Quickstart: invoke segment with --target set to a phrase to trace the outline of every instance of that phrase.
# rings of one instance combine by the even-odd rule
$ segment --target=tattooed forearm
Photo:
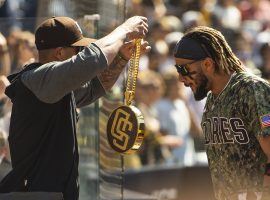
[[[128,61],[123,58],[123,57],[118,54],[114,59],[113,61],[108,68],[101,73],[98,77],[103,86],[106,91],[110,90],[117,80],[119,76],[124,68]]]

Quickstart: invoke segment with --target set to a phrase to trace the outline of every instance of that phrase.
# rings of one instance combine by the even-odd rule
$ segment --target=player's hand
[[[128,19],[121,25],[119,26],[122,28],[126,31],[126,41],[129,41],[133,39],[139,38],[143,38],[146,34],[148,31],[148,29],[147,18],[142,16],[135,16]]]
[[[133,41],[127,42],[121,47],[120,52],[124,57],[127,60],[129,60],[131,57],[133,51],[135,47],[134,39]],[[141,47],[140,54],[142,55],[149,52],[151,49],[151,47],[150,47],[148,42],[144,40],[141,40]]]

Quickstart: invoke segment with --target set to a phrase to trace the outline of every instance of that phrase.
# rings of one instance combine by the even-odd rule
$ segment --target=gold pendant
[[[130,62],[130,66],[128,71],[127,88],[125,92],[125,97],[124,101],[125,105],[120,106],[113,111],[110,116],[107,125],[107,134],[108,142],[112,149],[119,153],[124,154],[128,154],[137,151],[141,145],[144,137],[145,130],[144,119],[142,114],[140,110],[131,104],[135,96],[136,81],[138,73],[140,50],[141,40],[136,40],[136,47],[132,55]]]
[[[134,152],[139,149],[142,143],[144,136],[145,129],[143,116],[139,109],[133,106],[128,106],[124,105],[115,109],[111,114],[108,121],[107,128],[107,133],[108,141],[110,145],[116,152],[128,154]]]

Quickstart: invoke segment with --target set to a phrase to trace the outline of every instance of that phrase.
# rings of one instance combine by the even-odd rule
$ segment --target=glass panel
[[[96,109],[98,106],[98,102],[87,107],[80,109],[79,113],[80,117],[78,125],[78,139],[80,159],[79,167],[80,179],[80,199],[87,200],[92,198],[96,198],[98,195],[98,179],[99,181],[98,172],[98,133],[97,129],[98,119],[98,110]]]

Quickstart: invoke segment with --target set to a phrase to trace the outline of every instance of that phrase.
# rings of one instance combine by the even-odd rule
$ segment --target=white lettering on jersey
[[[205,137],[205,143],[206,145],[211,144],[223,144],[234,143],[236,142],[240,144],[245,144],[249,143],[250,139],[248,134],[244,126],[244,122],[239,118],[230,118],[230,119],[223,117],[215,117],[211,118],[208,118],[203,122],[202,127]]]

